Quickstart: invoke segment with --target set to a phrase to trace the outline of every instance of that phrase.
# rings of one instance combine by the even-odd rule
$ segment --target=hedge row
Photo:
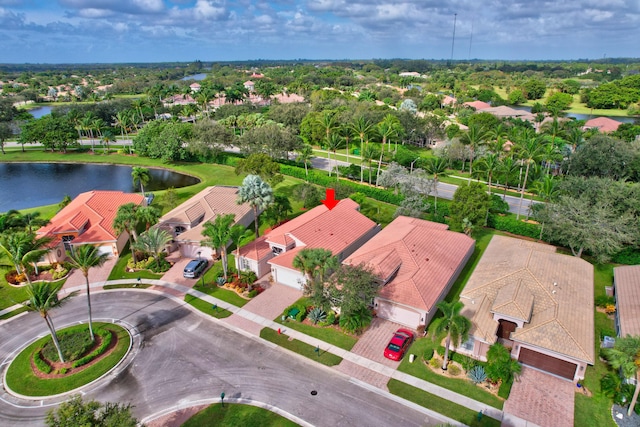
[[[489,215],[488,226],[497,230],[503,231],[522,236],[538,239],[540,235],[540,231],[541,227],[540,224],[529,223],[521,220],[517,220],[514,216],[509,215],[505,216],[493,215]]]
[[[90,362],[103,353],[110,344],[112,340],[113,333],[109,330],[98,329],[96,332],[102,339],[101,345],[89,354],[73,362],[72,367],[75,368],[86,364]]]
[[[43,349],[39,348],[41,349],[37,349],[33,355],[33,359],[34,363],[37,368],[37,369],[43,373],[47,374],[51,373],[52,369],[50,365],[43,360],[41,356],[41,350]]]

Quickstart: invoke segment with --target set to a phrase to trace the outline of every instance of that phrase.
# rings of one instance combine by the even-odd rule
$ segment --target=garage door
[[[99,246],[97,247],[98,251],[98,254],[104,254],[113,255],[113,249],[112,245],[106,245],[104,246]]]
[[[279,283],[292,287],[296,289],[302,289],[302,285],[304,277],[302,273],[283,268],[273,267],[272,271],[273,271],[274,280]]]
[[[554,357],[531,350],[527,348],[521,348],[518,360],[522,363],[559,376],[568,379],[573,380],[576,372],[577,365],[574,363],[554,358]]]
[[[188,244],[181,247],[181,253],[184,258],[197,259],[198,257],[206,259],[211,259],[212,252],[213,252],[211,248],[205,246],[193,245]],[[200,255],[197,253],[200,252]]]
[[[415,311],[401,307],[388,302],[379,301],[376,310],[378,317],[392,321],[409,327],[415,329],[420,325],[420,321],[421,315]]]

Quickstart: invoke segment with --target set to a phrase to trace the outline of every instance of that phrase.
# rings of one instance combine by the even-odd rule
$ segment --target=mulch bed
[[[110,343],[103,353],[95,358],[91,362],[75,368],[72,367],[73,361],[61,362],[56,362],[48,360],[44,361],[52,367],[52,373],[47,374],[39,370],[36,366],[31,356],[30,362],[33,374],[38,378],[43,379],[64,378],[82,371],[94,365],[112,353],[115,349],[119,340],[117,334],[110,330],[112,338]],[[95,340],[94,345],[90,348],[81,357],[90,353],[100,346],[103,338],[96,334],[94,336]],[[68,371],[64,374],[54,373],[65,367]]]

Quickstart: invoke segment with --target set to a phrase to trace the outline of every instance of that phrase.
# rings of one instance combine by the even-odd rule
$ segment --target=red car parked
[[[405,329],[398,329],[394,334],[392,338],[385,349],[384,356],[389,359],[397,361],[401,360],[404,354],[411,344],[414,338],[414,334],[410,331]]]

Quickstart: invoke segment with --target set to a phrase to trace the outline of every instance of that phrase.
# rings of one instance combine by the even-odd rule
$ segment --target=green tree
[[[296,200],[300,200],[303,204],[303,208],[311,208],[316,206],[320,204],[323,197],[322,191],[315,185],[308,183],[304,183],[297,185],[294,189],[293,194]]]
[[[280,172],[280,164],[276,162],[266,154],[262,153],[256,153],[248,156],[247,158],[239,160],[235,169],[236,175],[247,173],[248,174],[257,175],[261,178],[269,183],[273,188],[284,180],[284,178]]]
[[[613,368],[621,371],[625,378],[636,378],[636,384],[633,396],[629,406],[628,415],[631,415],[635,407],[640,391],[640,336],[634,336],[629,335],[622,337],[617,338],[613,348],[603,350],[606,357]]]
[[[148,231],[152,225],[156,224],[161,216],[161,213],[159,209],[153,206],[137,206],[135,210],[136,224],[145,224],[145,231]]]
[[[297,149],[298,154],[296,160],[303,163],[305,168],[305,173],[308,182],[308,166],[313,156],[313,149],[311,145],[307,144],[302,144],[298,150]]]
[[[259,236],[259,218],[260,212],[268,207],[274,200],[272,188],[257,175],[248,175],[244,180],[238,192],[238,204],[248,203],[252,208],[254,212],[255,236],[257,239]]]
[[[0,235],[0,258],[7,258],[14,266],[19,274],[24,274],[29,284],[30,282],[30,275],[27,266],[31,263],[35,263],[52,249],[48,247],[53,238],[47,237],[37,237],[34,233],[23,231],[13,231],[15,232],[4,233]]]
[[[567,110],[573,102],[573,96],[569,94],[560,92],[555,92],[547,98],[546,109],[551,112],[555,112],[554,116],[559,112]]]
[[[94,400],[85,403],[80,395],[74,395],[71,399],[64,402],[56,408],[49,411],[46,417],[46,427],[134,427],[138,426],[138,421],[132,413],[133,406],[116,403],[101,403]]]
[[[0,148],[2,152],[3,155],[6,154],[5,149],[5,141],[13,136],[13,132],[9,123],[1,122],[0,123]]]
[[[447,370],[449,350],[452,341],[455,347],[468,339],[468,335],[471,325],[470,320],[460,314],[463,304],[459,301],[450,302],[442,301],[435,306],[442,312],[442,317],[439,317],[433,321],[434,339],[440,338],[446,332],[445,347],[445,351],[442,368],[443,370]]]
[[[475,156],[475,152],[480,146],[486,142],[487,136],[487,132],[477,124],[471,124],[467,130],[463,132],[460,138],[460,142],[464,145],[469,147],[470,154],[469,171],[470,175],[474,174],[473,173],[473,161]]]
[[[115,231],[119,234],[124,232],[128,233],[129,244],[131,249],[133,261],[136,261],[135,251],[133,245],[134,240],[137,240],[137,236],[136,227],[138,223],[138,218],[136,214],[137,206],[133,203],[129,203],[119,206],[112,225]]]
[[[142,251],[148,254],[153,254],[157,268],[160,269],[161,254],[162,254],[167,244],[172,241],[172,236],[166,231],[157,227],[153,227],[140,234],[139,238],[133,245],[133,249]]]
[[[534,100],[541,99],[544,95],[546,91],[546,83],[543,81],[538,79],[532,78],[525,82],[523,86],[523,89],[527,99],[530,100]]]
[[[340,307],[340,325],[349,331],[356,332],[364,328],[370,321],[372,316],[370,307],[373,299],[378,295],[379,287],[375,275],[369,266],[361,265],[341,265],[330,278],[329,289],[329,293],[332,303]]]
[[[570,156],[571,174],[588,177],[594,176],[619,180],[629,177],[630,166],[640,155],[640,150],[635,146],[626,142],[604,135],[596,135],[591,138]]]
[[[44,320],[48,327],[54,344],[57,350],[59,359],[61,362],[65,361],[56,333],[55,327],[49,312],[54,309],[60,307],[68,301],[71,297],[77,295],[76,291],[71,293],[61,299],[58,298],[58,293],[64,284],[55,284],[48,282],[36,282],[28,284],[26,290],[28,299],[24,306],[28,311],[34,311],[39,313]]]
[[[426,161],[423,167],[425,171],[429,174],[433,175],[434,186],[434,212],[437,212],[437,208],[438,188],[439,178],[447,176],[447,169],[448,163],[446,159],[439,157],[433,157]]]
[[[264,214],[267,219],[272,226],[276,226],[280,224],[288,218],[288,215],[292,213],[293,211],[290,201],[285,195],[281,195],[275,194],[273,203],[265,210]]]
[[[470,184],[459,186],[454,195],[453,200],[450,206],[450,224],[452,229],[461,231],[463,228],[463,221],[465,218],[475,226],[479,226],[484,223],[486,212],[489,208],[491,202],[483,184],[476,182],[470,182]]]
[[[141,190],[142,195],[145,196],[144,187],[151,179],[151,177],[148,168],[134,166],[131,173],[132,177],[133,185],[139,185]]]
[[[519,219],[524,197],[524,193],[527,185],[531,165],[538,162],[542,156],[544,151],[544,146],[537,138],[527,137],[525,135],[525,139],[517,147],[517,154],[522,165],[526,165],[526,170],[523,182],[521,188],[519,207],[516,219]]]
[[[100,253],[98,248],[88,244],[78,246],[74,246],[73,251],[67,251],[67,261],[72,267],[81,271],[85,279],[87,298],[87,303],[90,335],[92,343],[94,340],[94,335],[92,325],[92,316],[91,299],[89,281],[89,270],[96,267],[101,267],[107,260],[110,254],[104,253]]]
[[[485,370],[488,378],[494,381],[510,382],[516,376],[521,372],[521,366],[519,362],[511,357],[509,350],[499,343],[495,343],[490,346],[487,352],[487,363]]]
[[[235,220],[235,214],[228,214],[226,215],[217,215],[213,221],[206,222],[201,233],[205,238],[201,243],[202,245],[213,248],[215,252],[220,254],[222,259],[223,275],[226,283],[228,276],[228,261],[227,248],[231,240],[233,227]]]
[[[306,282],[303,287],[303,291],[306,296],[309,296],[314,306],[321,307],[325,310],[329,310],[330,302],[328,289],[325,285],[326,276],[329,271],[335,269],[339,264],[337,258],[332,255],[331,251],[320,248],[303,248],[297,253],[292,262],[293,267],[302,271],[307,278]]]

